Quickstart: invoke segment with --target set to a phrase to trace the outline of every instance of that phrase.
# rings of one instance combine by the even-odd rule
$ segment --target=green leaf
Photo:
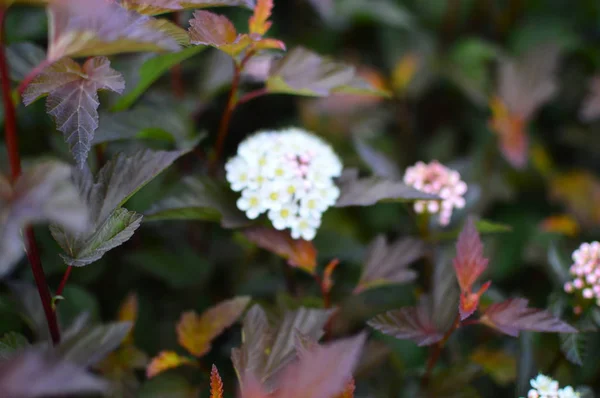
[[[180,149],[187,149],[195,147],[204,136],[196,133],[193,121],[188,113],[180,107],[166,106],[162,104],[151,103],[138,106],[130,110],[118,113],[100,112],[100,126],[96,132],[92,145],[113,141],[131,139],[141,139],[165,141]]]
[[[571,280],[569,270],[570,260],[564,251],[560,250],[556,242],[552,242],[548,250],[548,259],[547,263],[552,276],[556,284],[556,286],[562,289],[565,283]]]
[[[72,172],[71,167],[61,162],[53,161],[45,161],[37,164],[25,171],[18,179],[13,188],[4,176],[0,175],[0,254],[0,277],[9,272],[13,266],[24,254],[21,230],[25,225],[33,223],[53,222],[58,224],[66,230],[76,233],[84,232],[89,226],[88,209],[79,196],[76,188],[70,179]]]
[[[530,380],[536,375],[536,367],[534,358],[533,335],[529,332],[523,332],[519,338],[519,353],[517,365],[517,372],[516,395],[518,397],[526,396],[530,388]]]
[[[83,328],[80,332],[70,336],[62,341],[55,349],[60,356],[69,362],[86,367],[96,364],[118,347],[128,334],[132,326],[130,322],[120,322],[105,325]]]
[[[357,75],[353,66],[336,62],[328,58],[323,57],[302,47],[298,47],[286,54],[282,59],[275,61],[271,68],[266,84],[267,90],[271,93],[279,93],[308,96],[327,96],[335,93],[389,96],[389,93],[373,87]]]
[[[234,193],[224,186],[217,182],[206,178],[200,178],[186,177],[174,193],[151,208],[145,215],[147,221],[168,220],[199,220],[220,222],[224,228],[237,228],[249,225],[249,221],[237,207]]]
[[[83,320],[99,320],[100,309],[97,297],[79,285],[70,282],[70,283],[65,286],[60,304],[58,304],[58,313],[61,326],[62,325],[73,325],[78,323],[78,321],[83,322]],[[86,314],[83,319],[79,319],[83,314]]]
[[[14,332],[10,332],[3,335],[0,339],[0,360],[6,360],[14,356],[16,352],[17,352],[30,346],[28,340],[22,335],[18,333]]]
[[[51,227],[51,231],[53,236],[57,242],[68,254],[60,254],[66,265],[81,267],[91,264],[103,257],[105,253],[121,245],[131,238],[133,234],[141,224],[143,216],[137,213],[121,208],[115,210],[108,218],[89,238],[84,241],[74,240],[75,245],[70,246],[71,239],[61,230]]]
[[[513,230],[512,226],[505,224],[497,223],[492,221],[486,220],[475,220],[475,226],[478,232],[483,235],[486,235],[512,232]],[[446,232],[434,233],[432,237],[432,241],[449,240],[454,240],[459,236],[461,229],[457,227],[457,229],[450,231]]]
[[[127,109],[132,106],[139,97],[161,76],[174,66],[195,55],[207,48],[203,46],[193,46],[177,52],[162,55],[158,55],[145,61],[139,70],[139,78],[135,87],[128,89],[119,99],[112,108],[112,111],[122,111]]]
[[[582,366],[586,355],[587,338],[587,334],[583,333],[574,333],[572,334],[562,334],[559,336],[561,342],[560,347],[561,351],[570,362],[577,365]]]
[[[183,376],[175,374],[162,374],[145,382],[142,386],[137,397],[140,398],[190,398],[197,397],[198,393],[197,389],[190,385],[188,381]]]
[[[82,197],[86,198],[93,220],[93,228],[85,234],[73,235],[56,226],[51,227],[52,235],[67,254],[61,256],[69,264],[75,266],[84,266],[98,260],[108,251],[120,245],[129,239],[141,223],[142,215],[121,208],[129,198],[161,172],[168,167],[180,156],[187,151],[161,151],[141,150],[130,156],[119,153],[99,171],[97,177],[93,178],[88,169],[81,170],[75,177]]]
[[[43,62],[46,57],[46,53],[41,47],[29,42],[21,42],[12,44],[6,48],[6,55],[10,70],[10,77],[16,81],[20,81],[24,79],[31,70]]]
[[[335,207],[364,206],[368,206],[373,205],[381,201],[407,201],[425,199],[433,200],[440,199],[436,196],[419,191],[407,185],[400,181],[386,179],[378,177],[358,178],[358,170],[354,169],[346,169],[337,184],[340,190],[340,195],[336,203]]]
[[[448,60],[442,71],[469,96],[472,101],[481,106],[486,106],[489,100],[489,96],[492,91],[492,77],[490,71],[490,66],[493,61],[499,58],[501,50],[491,43],[477,38],[467,38],[456,43],[451,49],[448,56]]]
[[[184,245],[180,245],[173,248],[150,248],[133,252],[126,256],[126,261],[139,268],[141,272],[145,272],[163,280],[174,288],[182,288],[196,285],[200,282],[205,280],[211,268],[207,259],[199,255],[190,247]]]

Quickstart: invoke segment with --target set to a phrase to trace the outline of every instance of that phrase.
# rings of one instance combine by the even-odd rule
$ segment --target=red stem
[[[446,332],[441,340],[433,347],[430,353],[427,364],[426,372],[421,381],[421,386],[423,387],[427,386],[432,374],[432,372],[437,362],[446,343],[454,331],[461,326],[460,316],[458,313],[452,325]]]
[[[314,278],[317,284],[319,285],[325,308],[330,308],[331,306],[331,300],[330,293],[327,288],[323,282],[323,279],[316,274],[314,274]]]
[[[56,293],[57,296],[62,295],[63,292],[67,282],[69,278],[73,267],[72,266],[68,266],[58,287]]]
[[[12,99],[10,87],[10,81],[4,46],[4,35],[6,8],[0,8],[0,82],[2,86],[2,94],[4,106],[5,120],[5,138],[9,159],[11,171],[11,177],[13,184],[21,173],[21,164],[18,146],[18,142],[16,120],[16,110]],[[31,265],[32,272],[35,280],[46,318],[49,330],[53,343],[56,344],[60,341],[60,329],[59,331],[56,315],[52,309],[52,298],[47,284],[33,230],[30,226],[25,228],[26,251],[27,257]]]
[[[228,132],[232,114],[237,104],[237,94],[241,78],[241,74],[246,64],[252,57],[256,53],[253,51],[249,51],[241,61],[240,63],[234,65],[234,73],[226,107],[220,124],[215,147],[215,151],[212,160],[209,164],[209,174],[214,175],[216,171],[217,166],[222,154],[224,145]]]
[[[262,88],[247,93],[240,98],[237,103],[237,105],[241,105],[254,99],[261,96],[268,94],[268,92],[267,88]]]
[[[180,99],[184,97],[185,92],[183,80],[183,72],[181,64],[175,64],[171,69],[171,84],[173,93],[176,98]],[[173,15],[173,21],[177,26],[181,26],[181,12],[175,12]]]

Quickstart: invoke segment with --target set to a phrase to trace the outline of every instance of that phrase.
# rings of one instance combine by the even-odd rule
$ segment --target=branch
[[[0,83],[2,86],[2,93],[5,117],[5,139],[9,158],[11,173],[11,180],[13,184],[21,174],[21,162],[18,147],[18,141],[16,119],[16,111],[11,94],[9,73],[7,64],[3,39],[4,39],[6,8],[0,8],[0,49]],[[59,331],[56,315],[52,309],[52,298],[47,284],[34,234],[32,227],[29,226],[25,228],[26,251],[27,257],[30,264],[37,288],[43,307],[52,341],[56,345],[60,340],[60,329]],[[32,79],[43,69],[40,65],[31,72],[26,79],[21,84],[23,90]]]

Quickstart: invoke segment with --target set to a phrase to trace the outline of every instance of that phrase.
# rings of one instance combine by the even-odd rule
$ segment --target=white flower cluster
[[[286,130],[260,132],[247,138],[238,147],[237,155],[226,163],[226,177],[233,191],[242,192],[237,204],[238,208],[245,212],[248,218],[253,219],[266,212],[274,227],[279,230],[289,228],[294,239],[312,240],[321,223],[322,213],[335,203],[340,193],[332,178],[341,176],[342,163],[329,145],[315,135],[297,128],[284,129]]]
[[[464,195],[467,190],[467,184],[461,180],[460,174],[456,171],[450,169],[436,161],[426,164],[418,161],[414,166],[407,168],[404,177],[404,183],[416,189],[426,193],[437,195],[442,199],[441,202],[433,200],[423,200],[415,202],[414,208],[417,213],[424,213],[439,214],[439,223],[444,226],[449,224],[452,214],[454,208],[463,208],[465,205]]]
[[[573,263],[570,268],[570,272],[575,278],[573,281],[565,283],[564,290],[568,293],[580,292],[581,296],[586,299],[596,299],[596,304],[600,306],[600,243],[595,241],[591,243],[583,243],[577,250],[573,252],[572,257]]]
[[[532,389],[529,390],[527,398],[575,398],[580,397],[580,394],[575,391],[570,385],[559,390],[559,383],[555,380],[545,375],[539,374],[535,379],[531,379],[530,382]]]

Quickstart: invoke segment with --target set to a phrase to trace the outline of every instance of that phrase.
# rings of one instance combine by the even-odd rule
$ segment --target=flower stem
[[[264,95],[268,94],[268,92],[267,88],[261,88],[247,93],[240,98],[237,104],[237,105],[241,105],[254,99]]]
[[[452,325],[446,332],[441,340],[433,346],[428,359],[427,363],[426,372],[421,381],[421,387],[427,386],[431,378],[432,373],[435,366],[438,361],[442,351],[446,343],[454,331],[461,326],[460,317],[458,313]]]
[[[5,117],[5,138],[9,159],[11,171],[11,180],[13,184],[21,173],[21,162],[18,147],[18,142],[16,120],[16,111],[11,94],[10,85],[10,81],[4,46],[4,35],[6,8],[0,6],[0,81],[2,88],[2,93]],[[38,290],[46,318],[51,338],[55,345],[60,341],[60,333],[57,320],[56,315],[52,309],[52,298],[47,284],[33,230],[29,225],[25,229],[26,252]]]
[[[249,51],[244,57],[239,64],[237,63],[234,64],[234,73],[226,107],[221,120],[214,152],[211,160],[209,163],[209,174],[214,175],[219,161],[222,155],[224,145],[229,129],[232,114],[238,102],[237,97],[239,86],[241,79],[241,74],[245,66],[255,53],[254,51]]]
[[[185,92],[183,80],[183,72],[182,67],[180,62],[171,68],[171,85],[174,96],[178,99],[183,99]],[[173,22],[178,26],[182,25],[181,21],[182,13],[180,11],[173,13]]]
[[[70,276],[72,270],[72,266],[68,266],[58,287],[56,293],[57,296],[62,295],[63,292],[67,282]]]

